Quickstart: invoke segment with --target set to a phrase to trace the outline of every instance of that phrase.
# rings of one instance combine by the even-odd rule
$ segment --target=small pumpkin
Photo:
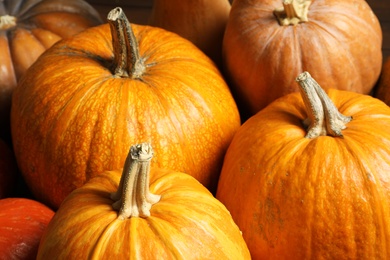
[[[94,8],[86,2],[82,0],[15,0],[2,0],[0,3],[0,64],[1,68],[0,73],[0,121],[3,126],[7,125],[7,131],[2,132],[3,138],[9,131],[9,116],[11,104],[11,95],[19,79],[31,65],[45,50],[51,46],[61,38],[66,38],[85,29],[102,23],[100,16]]]
[[[47,228],[40,243],[37,259],[127,259],[159,259],[250,259],[250,255],[247,247],[237,226],[233,221],[225,206],[221,203],[202,185],[190,175],[169,170],[160,169],[150,166],[153,153],[151,146],[145,142],[131,147],[123,170],[107,171],[91,179],[83,186],[72,192],[63,202]]]
[[[223,56],[226,73],[240,109],[246,119],[262,109],[276,99],[291,92],[299,92],[294,82],[294,77],[303,71],[311,71],[314,78],[321,82],[325,89],[334,88],[366,94],[370,93],[379,77],[382,64],[382,32],[379,21],[366,1],[362,0],[293,0],[289,1],[275,0],[235,0],[232,6],[223,41]]]
[[[35,197],[56,208],[69,193],[100,172],[121,167],[127,155],[127,147],[134,143],[152,142],[158,155],[154,159],[157,166],[189,173],[215,193],[224,154],[234,134],[241,124],[236,104],[224,79],[215,64],[193,44],[178,35],[160,28],[134,24],[130,25],[122,9],[117,7],[108,14],[108,23],[87,30],[57,44],[45,52],[29,69],[14,92],[11,115],[12,134],[15,153],[20,169]]]
[[[310,75],[306,72],[299,75],[298,80],[302,94],[292,93],[278,99],[245,122],[235,136],[227,151],[219,182],[216,196],[227,208],[240,229],[254,259],[390,259],[390,185],[390,108],[377,99],[367,95],[333,89],[329,89],[326,93]]]
[[[387,57],[383,65],[380,78],[374,92],[374,97],[378,98],[384,102],[388,105],[390,105],[390,56],[388,57]]]
[[[39,243],[43,233],[48,224],[54,215],[54,211],[41,203],[31,199],[23,198],[5,198],[0,200],[0,259],[15,259],[34,260],[36,259]]]
[[[15,194],[19,174],[17,165],[15,157],[13,152],[7,143],[0,139],[0,199],[8,197]]]
[[[149,25],[156,26],[176,33],[192,42],[213,60],[218,66],[222,66],[222,42],[225,29],[229,16],[231,5],[228,0],[194,0],[190,1],[174,0],[167,1],[163,0],[154,0],[150,17]]]

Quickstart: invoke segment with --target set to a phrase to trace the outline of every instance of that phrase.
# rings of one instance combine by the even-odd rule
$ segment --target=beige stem
[[[150,162],[153,156],[152,147],[147,143],[143,143],[132,146],[126,159],[118,189],[116,192],[111,194],[111,198],[115,201],[113,204],[113,208],[119,211],[118,216],[119,219],[126,219],[132,217],[146,217],[150,216],[150,210],[153,204],[157,203],[160,199],[161,196],[150,193],[149,186]]]
[[[284,26],[287,25],[295,25],[299,23],[305,22],[309,21],[308,20],[307,16],[309,7],[312,1],[313,0],[283,0],[283,7],[274,10],[274,14],[278,20],[279,24]]]
[[[322,135],[328,135],[337,137],[341,137],[343,136],[341,131],[346,128],[346,124],[352,120],[352,117],[341,114],[333,103],[329,97],[316,81],[314,80],[308,72],[303,72],[296,79],[300,86],[300,91],[306,107],[308,115],[308,118],[304,121],[304,125],[308,128],[307,131],[306,138],[315,138]]]
[[[107,17],[108,22],[110,25],[114,52],[115,62],[116,67],[115,68],[114,74],[119,77],[128,77],[136,79],[141,78],[145,70],[144,60],[140,57],[138,43],[131,26],[125,14],[121,8],[117,7],[110,11]]]
[[[7,15],[2,15],[4,16],[0,16],[0,30],[7,30],[16,26],[17,22],[17,18],[13,16]]]

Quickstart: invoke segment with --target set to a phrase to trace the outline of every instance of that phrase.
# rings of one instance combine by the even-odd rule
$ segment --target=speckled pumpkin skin
[[[146,65],[146,70],[141,79],[122,78],[113,75],[113,51],[111,34],[108,23],[85,31],[76,36],[57,44],[43,55],[31,68],[22,79],[15,91],[11,115],[13,144],[18,164],[27,183],[36,197],[54,207],[58,207],[64,198],[74,189],[84,184],[87,180],[105,170],[120,168],[123,164],[130,145],[135,143],[146,142],[153,144],[156,155],[153,160],[156,165],[190,174],[211,190],[215,190],[224,154],[234,134],[240,125],[240,120],[237,107],[228,87],[218,69],[207,56],[187,40],[164,30],[147,26],[133,25],[133,29],[139,44],[139,51]]]
[[[323,136],[313,139],[305,138],[306,132],[302,124],[306,116],[306,110],[299,93],[290,94],[277,100],[244,123],[233,139],[226,154],[216,196],[225,204],[240,228],[254,259],[390,259],[390,174],[390,108],[378,100],[366,95],[336,90],[329,90],[328,95],[342,114],[353,117],[352,121],[346,124],[347,128],[342,131],[344,138]]]

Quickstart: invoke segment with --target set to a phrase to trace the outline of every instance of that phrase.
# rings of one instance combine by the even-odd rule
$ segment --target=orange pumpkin
[[[292,79],[303,71],[312,71],[314,78],[321,82],[325,89],[336,88],[366,94],[370,93],[380,74],[382,62],[382,33],[379,21],[365,0],[294,0],[290,1],[274,0],[235,0],[232,6],[223,41],[223,48],[224,66],[240,109],[248,117],[259,111],[277,98],[289,93],[299,91]]]
[[[231,5],[228,0],[194,0],[190,1],[176,0],[154,0],[150,18],[150,25],[160,27],[170,31],[174,32],[191,41],[210,57],[218,66],[222,66],[222,42],[225,29],[229,16]]]
[[[237,226],[233,221],[225,206],[221,203],[202,185],[188,174],[168,170],[158,169],[150,166],[153,153],[150,145],[146,143],[132,146],[123,169],[105,172],[87,182],[84,186],[72,192],[63,202],[47,228],[43,236],[39,247],[37,259],[179,259],[250,259],[250,255],[247,247]]]
[[[19,167],[34,195],[41,200],[56,208],[72,190],[85,183],[88,179],[105,170],[120,168],[127,155],[127,149],[132,143],[153,142],[157,155],[154,160],[158,166],[188,173],[196,178],[205,186],[215,191],[225,151],[240,124],[238,109],[226,83],[214,63],[202,52],[186,39],[162,29],[134,24],[130,26],[122,10],[118,8],[110,11],[108,24],[89,29],[55,45],[37,60],[21,80],[13,96],[11,119],[14,148]]]
[[[328,96],[308,73],[302,73],[298,79],[302,89],[302,96],[298,93],[289,94],[275,101],[245,122],[235,136],[226,154],[216,196],[227,207],[240,229],[254,259],[390,259],[390,235],[390,108],[378,100],[370,96],[341,90],[329,89]]]
[[[388,105],[390,105],[390,57],[387,57],[383,65],[380,78],[374,92],[374,97],[378,98],[384,102]]]
[[[59,0],[2,0],[0,3],[0,109],[0,121],[4,128],[1,129],[2,136],[8,137],[9,129],[9,116],[11,104],[11,95],[20,77],[41,54],[61,38],[66,38],[91,26],[101,24],[102,22],[100,17],[96,10],[86,2],[82,0],[69,0],[65,1]]]
[[[31,199],[21,198],[5,198],[0,200],[0,259],[15,259],[32,260],[36,259],[39,243],[43,233],[48,224],[54,215],[54,211],[41,203]]]

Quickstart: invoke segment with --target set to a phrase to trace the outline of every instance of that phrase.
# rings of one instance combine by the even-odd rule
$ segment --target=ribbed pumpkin
[[[34,195],[54,207],[58,207],[67,194],[100,172],[121,167],[127,155],[128,148],[132,143],[153,142],[157,155],[154,159],[157,166],[189,173],[211,190],[215,191],[225,151],[240,124],[238,109],[226,83],[214,63],[202,52],[189,41],[173,33],[158,28],[134,24],[130,26],[122,10],[118,8],[110,11],[108,24],[89,29],[54,46],[38,59],[21,80],[14,93],[11,115],[14,148],[19,167]]]
[[[0,200],[0,259],[5,260],[17,259],[24,260],[36,260],[39,243],[43,233],[48,224],[54,215],[54,211],[43,204],[31,199],[21,198],[5,198]]]
[[[290,94],[275,101],[245,122],[237,133],[228,149],[219,181],[216,197],[225,204],[242,232],[254,259],[390,259],[390,253],[390,108],[380,101],[370,96],[346,91],[329,89],[327,95],[308,73],[304,73],[299,76],[303,99],[299,93]]]
[[[0,133],[6,138],[9,131],[9,116],[11,104],[11,96],[19,78],[44,51],[60,39],[69,37],[91,26],[97,25],[102,23],[100,16],[94,8],[86,2],[82,0],[2,0],[0,3],[0,104],[0,121],[4,128],[0,129]]]
[[[194,0],[190,1],[176,0],[154,0],[150,18],[150,25],[160,27],[176,33],[192,42],[197,46],[215,62],[219,66],[221,66],[222,60],[222,42],[231,7],[229,0]]]
[[[290,1],[274,0],[235,0],[232,6],[223,41],[223,49],[224,65],[240,109],[247,117],[256,113],[277,98],[289,93],[299,91],[294,82],[294,77],[303,71],[311,71],[314,77],[320,82],[325,89],[334,88],[367,94],[371,91],[380,74],[382,62],[382,33],[379,21],[365,0],[294,0]]]
[[[153,153],[150,145],[144,143],[132,146],[123,169],[105,172],[93,178],[80,188],[72,192],[64,201],[47,228],[40,244],[37,259],[186,259],[237,259],[244,260],[251,258],[247,247],[237,226],[233,221],[225,206],[221,203],[202,185],[190,175],[174,171],[154,168],[151,164]]]

